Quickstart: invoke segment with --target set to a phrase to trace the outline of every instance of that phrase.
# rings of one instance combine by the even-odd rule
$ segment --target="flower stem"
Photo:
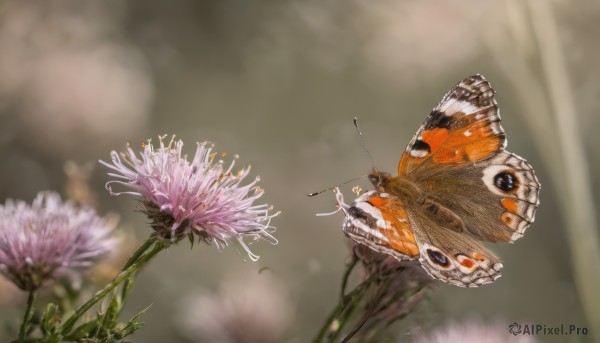
[[[337,324],[335,330],[331,330],[331,331],[328,337],[327,342],[335,342],[342,331],[353,315],[363,298],[365,294],[367,289],[363,287],[355,296],[353,293],[351,301],[346,299],[347,303],[345,306],[344,311],[340,313],[339,317],[337,319]]]
[[[313,342],[322,342],[327,334],[329,333],[329,341],[333,341],[345,324],[354,310],[355,306],[362,298],[366,290],[373,280],[372,277],[364,281],[348,294],[344,294],[347,283],[352,270],[357,265],[358,259],[353,259],[347,268],[343,275],[341,289],[341,295],[339,303],[330,314],[321,328]],[[335,328],[331,327],[336,320],[340,321]],[[346,313],[340,320],[339,318],[345,311]]]
[[[122,268],[121,271],[122,272],[129,268],[132,265],[137,262],[140,258],[154,243],[155,239],[150,238],[145,241],[133,254]],[[129,276],[123,284],[121,295],[121,299],[123,303],[122,305],[123,307],[124,303],[128,296],[131,288],[130,286],[133,281],[133,276]]]
[[[353,254],[352,259],[350,263],[346,269],[343,276],[342,281],[340,293],[340,301],[343,303],[344,298],[348,280],[351,273],[354,268],[358,262],[358,258]]]
[[[31,315],[31,311],[33,307],[33,303],[35,299],[35,291],[31,290],[33,291],[30,291],[28,297],[26,310],[24,315],[23,322],[20,328],[19,337],[19,342],[24,342],[25,334],[29,325],[29,323]]]
[[[133,254],[123,267],[121,271],[124,271],[137,261],[140,257],[142,255],[152,246],[155,241],[154,239],[147,239]]]
[[[69,317],[63,326],[62,334],[68,333],[72,328],[78,319],[88,310],[94,305],[105,297],[109,293],[126,280],[149,261],[157,254],[168,246],[159,241],[153,241],[155,244],[152,250],[143,255],[138,251],[143,250],[147,250],[150,245],[147,240],[132,256],[138,256],[137,261],[133,262],[129,267],[124,270],[111,282],[98,292],[89,300],[78,308],[70,318]]]
[[[349,341],[362,327],[366,322],[373,314],[380,304],[381,301],[384,297],[387,291],[392,280],[388,279],[379,291],[371,305],[371,307],[363,316],[360,320],[350,332],[344,337],[340,343],[345,343]]]

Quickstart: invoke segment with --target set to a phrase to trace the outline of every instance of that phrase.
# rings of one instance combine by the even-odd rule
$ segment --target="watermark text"
[[[580,327],[576,325],[572,324],[561,324],[556,326],[552,326],[544,324],[529,324],[531,323],[523,324],[515,322],[509,325],[509,332],[514,335],[583,335],[587,335],[589,331],[587,327]]]

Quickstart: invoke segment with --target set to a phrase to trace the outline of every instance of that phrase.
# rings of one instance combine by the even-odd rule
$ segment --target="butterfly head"
[[[377,190],[381,191],[385,191],[388,187],[388,183],[392,176],[388,173],[374,170],[374,171],[369,174],[368,176],[369,180],[374,186]]]

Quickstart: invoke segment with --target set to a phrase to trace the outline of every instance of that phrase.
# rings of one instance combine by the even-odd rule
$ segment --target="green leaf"
[[[104,313],[99,313],[97,317],[98,326],[94,332],[93,337],[102,337],[108,334],[113,330],[116,325],[116,319],[120,311],[120,303],[116,295],[114,294],[110,297],[109,304]]]
[[[190,248],[193,249],[194,243],[194,237],[193,233],[189,233],[187,236],[190,243]]]
[[[121,339],[122,339],[132,334],[139,329],[145,324],[138,321],[152,305],[150,305],[138,313],[130,319],[127,323],[119,325],[119,329],[115,331],[115,337]]]
[[[68,335],[66,340],[69,341],[80,341],[85,338],[92,336],[92,332],[95,332],[98,325],[97,321],[93,320],[85,323],[81,325],[75,329]]]
[[[153,305],[149,305],[149,306],[139,312],[128,321],[128,323],[131,323],[137,321],[141,316],[145,314],[145,312]]]
[[[53,303],[49,303],[46,308],[41,324],[41,329],[44,334],[44,336],[48,336],[58,331],[55,329],[60,322],[60,315],[59,311],[58,306]]]
[[[132,289],[135,282],[135,276],[132,276],[126,280],[123,285],[123,288],[121,292],[121,306],[125,306],[124,305]]]
[[[105,314],[104,321],[102,326],[105,328],[113,328],[116,323],[116,320],[119,314],[121,309],[121,305],[119,300],[117,296],[113,295],[110,300],[110,302]]]

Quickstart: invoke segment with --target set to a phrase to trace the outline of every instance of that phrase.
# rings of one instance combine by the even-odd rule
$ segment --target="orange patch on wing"
[[[389,199],[385,199],[380,197],[371,197],[366,201],[375,207],[379,209],[383,209],[383,206],[389,203]]]
[[[432,153],[438,149],[447,138],[449,134],[448,130],[444,128],[438,128],[425,131],[421,134],[421,141],[422,141],[428,144],[432,152]]]
[[[480,261],[484,261],[486,258],[482,255],[476,252],[474,252],[470,255],[475,259]]]
[[[513,222],[513,218],[507,213],[506,212],[501,215],[501,219],[503,223],[510,227]]]
[[[449,134],[448,130],[444,128],[437,128],[435,129],[427,130],[422,132],[420,139],[422,141],[429,145],[430,152],[421,157],[415,157],[410,155],[410,153],[405,153],[400,160],[398,166],[398,172],[401,176],[410,166],[420,163],[424,158],[428,157],[441,147],[443,145]]]
[[[401,158],[398,164],[398,174],[403,176],[406,172],[408,168],[409,164],[413,166],[415,159],[411,157],[409,153],[404,153]]]
[[[474,266],[474,262],[470,259],[468,258],[464,258],[461,262],[460,260],[460,264],[465,267],[470,269],[471,268]]]
[[[420,157],[413,157],[409,152],[404,153],[398,165],[398,172],[400,175],[404,174],[415,166],[420,164],[426,158],[431,158],[433,163],[440,164],[458,164],[473,163],[485,159],[489,157],[501,149],[503,137],[499,134],[495,133],[491,127],[492,123],[482,120],[476,120],[472,115],[468,116],[461,113],[457,113],[459,120],[468,121],[464,127],[456,128],[451,131],[445,128],[435,128],[430,130],[426,130],[421,133],[419,139],[429,145],[431,151],[424,156]]]
[[[476,122],[469,126],[457,130],[450,133],[439,150],[434,151],[432,147],[432,154],[433,158],[436,163],[445,164],[453,163],[458,164],[466,162],[472,163],[488,157],[501,148],[501,138],[490,131],[488,123],[482,122]]]
[[[501,200],[501,203],[504,208],[511,212],[516,213],[518,205],[517,201],[515,199],[509,198],[505,198]]]
[[[415,256],[419,255],[419,250],[405,210],[397,204],[393,203],[390,199],[378,197],[368,198],[368,202],[380,210],[384,219],[389,226],[386,228],[379,228],[383,234],[387,236],[391,248],[407,256]]]

